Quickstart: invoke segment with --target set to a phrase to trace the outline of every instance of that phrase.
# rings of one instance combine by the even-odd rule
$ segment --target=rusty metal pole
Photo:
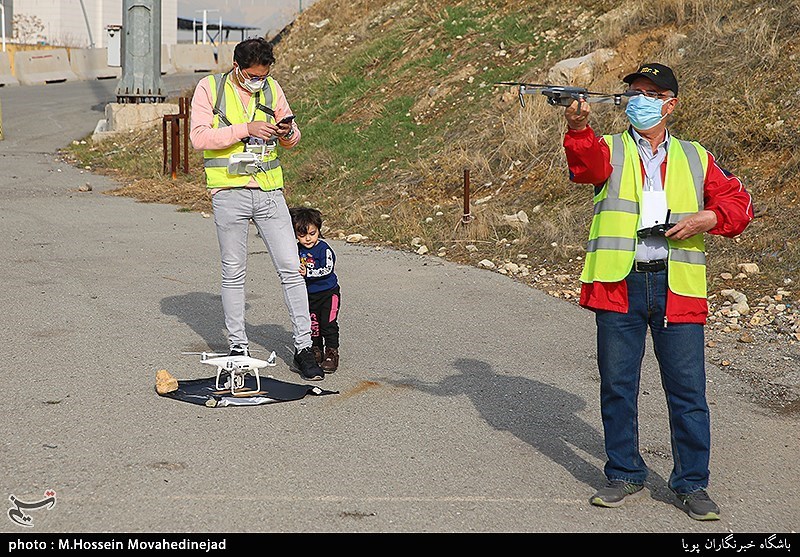
[[[464,224],[468,224],[472,219],[470,208],[470,201],[469,197],[470,193],[470,187],[469,170],[465,168],[464,173],[464,191],[463,200],[464,202],[463,213],[461,221]]]
[[[181,97],[181,113],[184,125],[183,130],[183,170],[185,174],[189,174],[189,158],[188,154],[189,132],[189,97]]]
[[[171,153],[172,154],[171,161],[171,175],[173,180],[177,178],[177,169],[179,165],[180,153],[180,145],[179,147],[180,140],[179,119],[174,117],[170,119],[172,123],[171,130],[172,134]]]
[[[166,116],[162,118],[162,144],[163,161],[162,170],[163,174],[167,174],[167,120]]]

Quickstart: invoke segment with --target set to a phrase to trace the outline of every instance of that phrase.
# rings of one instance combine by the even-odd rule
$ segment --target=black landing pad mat
[[[315,385],[297,384],[289,383],[263,376],[260,380],[260,390],[256,391],[257,383],[254,375],[245,375],[245,384],[241,393],[237,390],[236,396],[231,395],[230,390],[226,389],[216,390],[216,376],[204,379],[186,380],[179,380],[177,390],[161,395],[173,399],[209,407],[242,406],[248,406],[298,400],[302,399],[308,395],[320,395],[338,394],[338,391],[325,390]],[[224,384],[227,379],[227,374],[220,378],[220,383]]]

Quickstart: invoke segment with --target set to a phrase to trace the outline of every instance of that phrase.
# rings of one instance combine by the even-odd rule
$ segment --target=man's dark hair
[[[264,38],[247,39],[237,44],[234,50],[234,61],[238,64],[241,69],[247,69],[255,65],[270,66],[275,62],[272,44]]]
[[[293,225],[296,235],[303,235],[307,233],[309,225],[313,225],[316,226],[322,238],[322,216],[320,211],[316,209],[305,207],[299,207],[297,208],[291,208],[290,213]]]

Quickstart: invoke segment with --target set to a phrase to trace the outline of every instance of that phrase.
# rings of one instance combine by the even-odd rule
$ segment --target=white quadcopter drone
[[[261,390],[260,383],[259,368],[276,366],[276,354],[273,350],[268,359],[264,360],[241,355],[232,356],[211,352],[200,352],[201,362],[217,367],[216,381],[215,386],[218,391],[229,390],[232,396],[248,396],[259,394]],[[245,387],[245,376],[252,372],[256,380],[256,391],[250,390]],[[224,383],[220,384],[223,372],[228,372],[229,376]],[[183,353],[187,354],[199,354],[197,353]]]
[[[565,86],[511,82],[499,82],[494,85],[518,86],[519,101],[521,106],[525,107],[524,95],[529,94],[541,93],[547,97],[547,101],[549,105],[567,107],[575,100],[579,101],[578,108],[578,114],[580,114],[580,103],[584,102],[620,105],[623,97],[629,97],[641,94],[637,91],[618,93],[604,93],[592,92],[585,88],[572,86]]]

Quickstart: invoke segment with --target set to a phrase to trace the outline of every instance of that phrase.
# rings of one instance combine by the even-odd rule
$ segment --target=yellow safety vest
[[[275,122],[274,111],[277,101],[275,81],[269,76],[263,90],[251,95],[246,114],[236,87],[228,77],[229,73],[210,75],[209,80],[214,112],[212,127],[216,128],[253,121]],[[267,191],[282,188],[284,184],[282,171],[276,150],[266,154],[262,166],[265,171],[250,175],[241,175],[229,174],[227,170],[229,155],[244,152],[244,144],[240,141],[227,148],[214,150],[204,150],[204,166],[208,188],[226,188],[246,186],[254,178],[261,189]],[[262,92],[264,96],[264,103],[260,101]]]
[[[624,279],[632,269],[637,243],[636,233],[640,218],[640,203],[643,186],[643,179],[638,149],[630,133],[603,136],[610,150],[612,173],[602,188],[594,197],[594,212],[584,266],[580,280],[584,282],[618,282]],[[707,152],[699,143],[681,140],[673,137],[669,143],[664,184],[671,222],[676,222],[704,208],[704,185],[708,162]],[[669,253],[667,271],[670,291],[685,296],[703,298],[707,296],[704,239],[702,232],[684,240],[668,239]]]

